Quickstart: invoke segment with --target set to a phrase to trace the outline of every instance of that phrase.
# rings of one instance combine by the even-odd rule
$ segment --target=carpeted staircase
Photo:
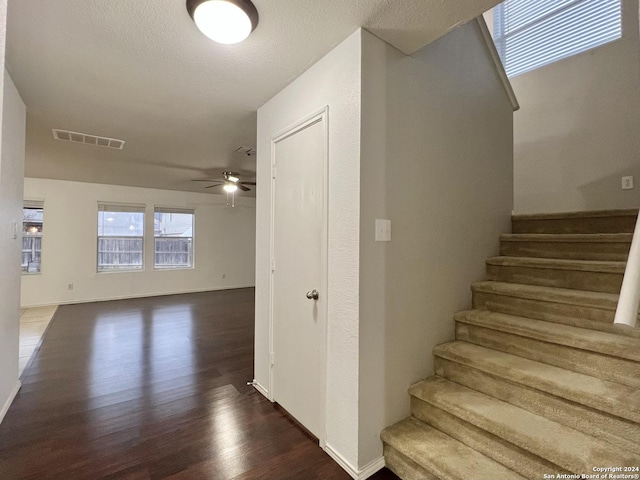
[[[412,416],[382,431],[387,466],[403,479],[450,479],[471,480],[564,478],[560,474],[603,475],[593,467],[640,467],[640,330],[614,326],[613,319],[638,210],[523,216],[513,217],[513,234],[501,235],[501,256],[487,259],[488,280],[472,285],[474,310],[456,313],[456,341],[435,347],[435,375],[410,387]],[[618,474],[637,475],[640,471],[632,469]]]

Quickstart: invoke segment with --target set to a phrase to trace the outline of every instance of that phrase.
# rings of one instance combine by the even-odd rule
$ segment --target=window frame
[[[147,219],[146,212],[146,205],[142,204],[109,202],[98,202],[96,220],[96,272],[100,274],[125,273],[139,273],[145,271],[146,255],[145,242],[146,244],[146,223]],[[101,269],[100,260],[100,238],[140,239],[142,249],[140,253],[141,257],[140,268],[105,268]],[[141,224],[142,226],[142,235],[129,236],[103,235],[100,234],[100,216],[102,212],[123,213],[135,213],[143,215]]]
[[[154,226],[153,233],[153,267],[154,271],[167,271],[190,270],[195,268],[195,236],[196,210],[193,208],[184,208],[170,207],[154,206],[153,217]],[[190,265],[186,266],[165,267],[159,266],[156,259],[158,254],[157,245],[157,240],[162,238],[190,238],[190,252],[188,252],[190,261]],[[157,213],[164,214],[186,214],[191,215],[191,237],[164,237],[156,235],[155,223],[156,215]],[[159,252],[163,254],[168,252]]]
[[[41,275],[43,267],[43,247],[44,243],[43,238],[44,236],[43,231],[44,219],[45,217],[44,200],[23,200],[23,207],[22,229],[21,240],[21,257],[25,253],[24,244],[24,238],[40,238],[40,261],[37,271],[28,271],[28,265],[33,262],[27,262],[26,271],[22,266],[22,257],[21,260],[21,274],[26,276],[37,275]],[[42,226],[38,235],[25,235],[25,220],[24,211],[26,210],[42,210]]]

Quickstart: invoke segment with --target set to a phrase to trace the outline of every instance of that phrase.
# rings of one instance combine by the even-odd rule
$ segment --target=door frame
[[[323,299],[318,305],[318,317],[321,322],[320,357],[320,376],[319,380],[321,393],[320,406],[320,423],[319,446],[324,449],[326,442],[327,366],[328,298],[328,214],[329,132],[329,106],[327,105],[282,130],[273,136],[271,140],[271,189],[270,212],[270,259],[269,306],[269,401],[274,402],[274,350],[274,317],[273,313],[274,297],[275,229],[275,201],[277,169],[276,147],[278,143],[317,123],[322,122],[324,139],[322,191],[323,198],[322,207],[321,244],[320,245],[321,279],[319,288]]]

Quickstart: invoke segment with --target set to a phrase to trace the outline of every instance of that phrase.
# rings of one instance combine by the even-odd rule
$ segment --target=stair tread
[[[528,234],[500,234],[500,241],[525,242],[559,242],[582,243],[630,243],[634,234],[626,233],[613,234],[609,233],[585,234],[540,234],[530,233]]]
[[[600,410],[640,423],[640,389],[609,381],[528,359],[467,343],[458,341],[436,346],[434,350],[434,355],[469,366],[484,372],[503,378]]]
[[[556,303],[567,303],[575,305],[606,309],[615,310],[619,298],[618,294],[569,289],[556,287],[551,287],[495,281],[481,281],[472,284],[472,290],[479,291],[535,300],[543,300]]]
[[[640,455],[640,430],[637,423],[592,408],[545,392],[537,389],[486,373],[464,364],[448,360],[437,356],[434,363],[436,375],[537,414],[559,423],[607,441],[622,448]]]
[[[636,207],[635,209],[619,209],[605,210],[589,211],[567,212],[532,214],[527,214],[513,215],[513,220],[543,220],[550,219],[554,220],[559,219],[582,218],[594,218],[628,216],[638,216],[639,211]]]
[[[469,310],[456,313],[454,317],[457,321],[544,341],[599,353],[640,362],[640,339],[631,337],[555,323],[529,319],[529,318],[487,311]]]
[[[635,466],[639,458],[630,452],[624,451],[604,441],[553,421],[541,416],[445,379],[440,377],[432,377],[410,387],[410,394],[415,397],[462,419],[492,434],[500,437],[534,454],[570,471],[581,473],[590,472],[592,467],[607,464],[613,464],[623,466]]]
[[[381,437],[383,441],[439,478],[444,478],[454,480],[466,480],[472,478],[495,478],[521,480],[525,478],[447,435],[421,422],[412,416],[382,431]]]
[[[610,273],[623,274],[627,262],[617,261],[574,260],[566,259],[553,259],[547,258],[496,256],[488,258],[485,262],[489,265],[511,267],[523,267],[562,270],[571,270]]]

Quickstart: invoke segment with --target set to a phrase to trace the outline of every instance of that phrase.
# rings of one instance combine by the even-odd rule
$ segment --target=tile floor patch
[[[19,376],[21,376],[24,369],[28,363],[43,335],[58,306],[49,306],[45,307],[20,308],[20,332],[19,355]]]

